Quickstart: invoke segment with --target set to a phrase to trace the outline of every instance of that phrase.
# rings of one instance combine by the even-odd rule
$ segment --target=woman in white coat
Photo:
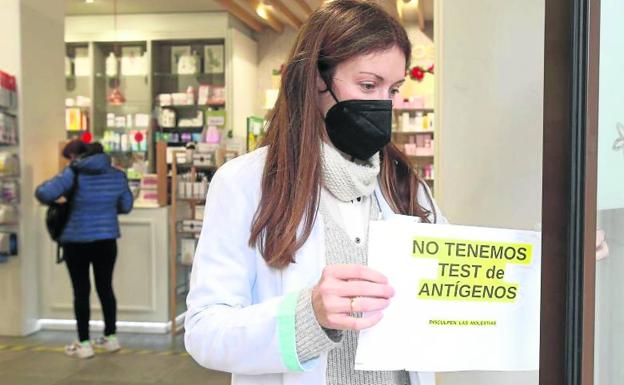
[[[312,14],[301,30],[284,68],[278,101],[270,116],[264,147],[226,163],[214,176],[207,197],[203,227],[194,262],[185,325],[185,342],[188,352],[201,366],[233,373],[233,385],[281,384],[430,385],[434,382],[432,373],[354,371],[354,359],[359,330],[376,325],[394,295],[392,284],[382,274],[366,266],[368,221],[386,219],[396,214],[411,215],[426,223],[442,223],[446,221],[432,200],[430,192],[412,168],[408,159],[391,142],[392,99],[404,80],[412,49],[405,31],[397,21],[374,3],[360,0],[334,0]]]

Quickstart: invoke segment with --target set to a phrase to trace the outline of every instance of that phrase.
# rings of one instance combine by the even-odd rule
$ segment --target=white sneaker
[[[75,357],[83,359],[90,358],[94,356],[94,352],[92,347],[89,342],[81,343],[76,341],[72,344],[65,347],[65,353],[69,356]]]
[[[93,345],[97,348],[100,348],[105,350],[109,352],[115,352],[121,349],[118,339],[114,336],[105,337],[103,336],[93,341]]]

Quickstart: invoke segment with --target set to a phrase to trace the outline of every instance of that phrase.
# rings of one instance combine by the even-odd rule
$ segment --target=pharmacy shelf
[[[393,108],[393,111],[396,112],[418,112],[429,113],[433,113],[436,111],[432,108]]]
[[[419,131],[392,131],[392,134],[409,136],[410,135],[427,134],[431,135],[435,133],[435,131],[433,130],[423,130]]]
[[[5,114],[10,115],[13,117],[17,117],[17,110],[16,110],[13,108],[7,106],[1,105],[0,106],[0,112],[4,113]]]

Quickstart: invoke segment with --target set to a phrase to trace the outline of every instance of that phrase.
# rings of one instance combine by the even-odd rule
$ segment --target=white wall
[[[438,48],[437,75],[439,86],[437,120],[440,127],[436,143],[439,152],[436,179],[436,197],[443,211],[452,223],[534,230],[541,219],[541,186],[542,154],[544,37],[545,0],[508,1],[492,0],[451,0],[436,2],[436,44]],[[538,383],[538,372],[464,372],[438,374],[438,385],[529,385]]]
[[[228,15],[224,12],[199,12],[178,14],[172,13],[152,14],[117,15],[117,31],[115,31],[115,19],[113,15],[68,16],[66,20],[65,39],[69,42],[126,40],[124,41],[159,39],[195,39],[224,38],[228,27]]]
[[[232,92],[226,96],[228,97],[227,105],[232,107],[229,116],[232,121],[231,126],[235,137],[246,138],[246,118],[255,114],[255,109],[258,98],[256,93],[257,73],[258,69],[257,64],[257,42],[252,38],[233,28],[228,30],[227,48],[232,51],[226,72],[227,81],[231,86]]]
[[[297,32],[290,27],[286,27],[283,33],[279,34],[266,28],[262,33],[257,33],[256,36],[258,42],[257,93],[258,97],[255,107],[255,113],[257,116],[264,117],[267,111],[263,108],[265,101],[265,90],[272,88],[272,70],[279,69],[282,64],[284,64],[296,40]]]
[[[437,177],[440,184],[437,199],[452,223],[531,229],[540,221],[542,152],[544,37],[545,0],[510,1],[490,0],[452,0],[439,2],[441,36],[435,36],[439,43],[439,100],[438,122],[441,126],[438,142],[440,149]]]
[[[0,321],[0,335],[18,335],[27,334],[35,330],[38,316],[38,299],[37,238],[34,232],[35,208],[34,187],[55,172],[58,156],[58,142],[64,138],[64,72],[63,51],[64,5],[63,0],[48,0],[44,2],[35,0],[0,0],[0,33],[3,37],[0,41],[0,67],[17,76],[19,99],[18,121],[20,126],[21,186],[19,256],[10,260],[8,264],[0,265],[0,308],[4,311]]]

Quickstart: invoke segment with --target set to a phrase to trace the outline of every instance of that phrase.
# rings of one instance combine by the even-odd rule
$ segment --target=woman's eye
[[[370,91],[375,89],[375,84],[373,83],[363,83],[362,82],[361,87],[364,91]]]
[[[391,90],[390,89],[390,94],[393,96],[399,93],[400,92],[398,88],[396,88]]]

